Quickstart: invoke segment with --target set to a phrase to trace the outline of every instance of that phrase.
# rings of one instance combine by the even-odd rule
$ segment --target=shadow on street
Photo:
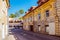
[[[15,36],[13,37],[17,40],[60,40],[60,37],[52,36],[43,34],[31,32],[32,31],[27,31],[20,29],[16,28],[18,29],[12,28],[14,29],[10,29],[10,33],[8,34],[13,35]]]

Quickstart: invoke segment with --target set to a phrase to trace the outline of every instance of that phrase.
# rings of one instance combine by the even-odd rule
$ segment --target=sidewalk
[[[14,36],[13,35],[9,35],[5,40],[15,40]]]

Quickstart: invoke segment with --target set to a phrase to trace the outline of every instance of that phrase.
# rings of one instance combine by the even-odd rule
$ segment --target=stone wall
[[[56,0],[56,12],[58,17],[56,19],[58,23],[57,22],[56,31],[56,35],[60,35],[60,0]]]

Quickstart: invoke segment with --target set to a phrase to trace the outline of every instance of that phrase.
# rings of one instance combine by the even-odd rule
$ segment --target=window
[[[29,20],[32,21],[32,17],[30,17]]]
[[[31,22],[32,21],[32,17],[30,17]]]
[[[49,17],[49,10],[47,10],[46,13],[46,17]]]
[[[41,15],[39,14],[38,14],[38,18],[39,20]]]

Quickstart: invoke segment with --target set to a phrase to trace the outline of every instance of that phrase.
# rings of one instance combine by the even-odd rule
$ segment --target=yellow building
[[[33,12],[29,12],[32,10],[36,8],[36,6],[32,6],[29,10],[29,11],[25,13],[27,14],[23,17],[24,23],[23,27],[24,26],[23,28],[26,30],[30,30],[33,31],[33,29],[29,29],[31,28],[29,27],[28,26],[33,26]],[[31,27],[32,28],[34,27]]]
[[[4,39],[5,37],[8,33],[8,12],[9,4],[9,0],[0,0],[0,40]]]
[[[35,8],[34,9],[33,8],[30,8],[30,10],[28,11],[28,13],[26,13],[26,15],[23,16],[23,19],[24,19],[24,27],[23,27],[25,30],[30,30],[30,31],[39,32],[39,33],[50,34],[50,35],[57,35],[57,36],[60,36],[60,22],[59,21],[60,20],[60,0],[40,0],[38,1],[38,6]],[[33,10],[32,10],[33,9]],[[57,10],[56,10],[57,9]]]

